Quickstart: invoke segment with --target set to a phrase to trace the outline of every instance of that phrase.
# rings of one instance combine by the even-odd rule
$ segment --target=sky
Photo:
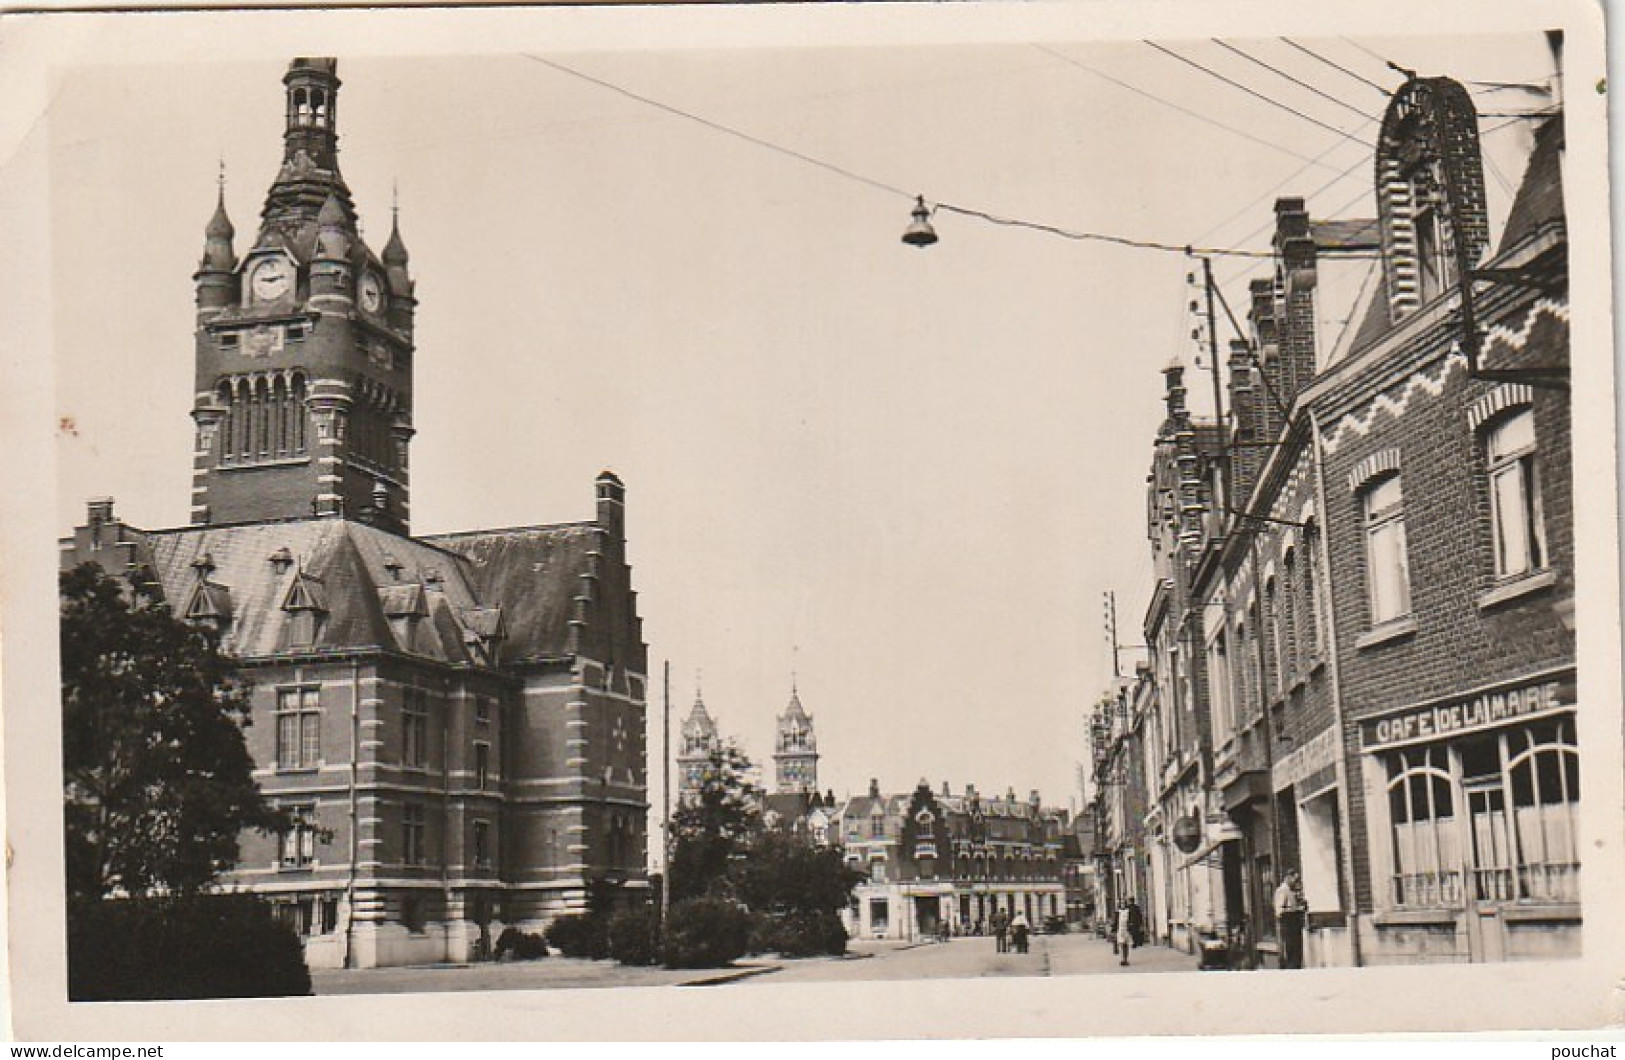
[[[1134,646],[1151,585],[1143,490],[1168,362],[1194,363],[1185,255],[1075,239],[938,210],[935,247],[902,245],[913,196],[1013,219],[1172,245],[1267,250],[1276,195],[1305,195],[1313,217],[1371,216],[1371,141],[1399,65],[1470,81],[1542,85],[1552,68],[1542,36],[1320,38],[1212,40],[1007,43],[883,47],[661,48],[497,54],[339,57],[341,165],[375,250],[387,239],[394,196],[419,293],[411,508],[419,534],[590,518],[595,475],[610,467],[627,483],[629,552],[650,652],[650,795],[659,799],[661,664],[670,661],[674,731],[701,685],[713,718],[762,762],[794,680],[818,730],[821,784],[841,794],[930,783],[1075,800],[1089,707],[1111,679],[1101,597],[1115,592],[1120,642]],[[113,494],[121,517],[142,528],[184,524],[188,504],[194,271],[224,161],[226,204],[245,252],[281,154],[283,59],[64,66],[49,117],[51,281],[57,412],[75,428],[58,434],[56,512],[61,532],[82,522],[85,497]],[[1491,219],[1504,219],[1532,121],[1484,117]],[[1219,256],[1214,267],[1237,314],[1267,260]],[[1481,112],[1512,115],[1547,105],[1538,94],[1470,84]],[[1329,277],[1321,317],[1335,329],[1365,270]],[[1208,408],[1206,377],[1191,373],[1192,404]],[[1282,105],[1260,99],[1175,57],[1197,63]]]

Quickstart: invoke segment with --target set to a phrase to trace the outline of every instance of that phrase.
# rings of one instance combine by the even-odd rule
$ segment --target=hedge
[[[71,1001],[188,999],[308,995],[312,989],[301,941],[290,927],[276,919],[268,902],[248,894],[207,894],[179,897],[69,901],[67,923],[68,990]]]

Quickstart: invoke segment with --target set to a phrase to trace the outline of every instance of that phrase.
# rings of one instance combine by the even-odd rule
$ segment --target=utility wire
[[[1233,221],[1250,212],[1253,208],[1275,196],[1285,187],[1307,171],[1309,166],[1305,165],[1277,182],[1268,190],[1228,216],[1198,238],[1206,239]],[[1369,160],[1363,156],[1358,160],[1342,170],[1328,183],[1309,195],[1314,195],[1347,177],[1357,168]],[[1323,159],[1343,147],[1339,141],[1318,156],[1317,163],[1331,167]],[[1371,117],[1366,124],[1355,131],[1362,131],[1377,121]],[[1254,236],[1250,236],[1240,242],[1247,242]]]
[[[1391,90],[1287,38],[1281,36],[1282,41],[1300,52],[1373,88],[1385,97],[1393,95]],[[1348,41],[1382,63],[1387,61],[1352,41]]]
[[[1386,96],[1392,94],[1390,90],[1380,85],[1319,55],[1300,45],[1293,44],[1293,46],[1326,64],[1341,70],[1351,76],[1376,88]],[[1361,44],[1357,41],[1347,37],[1341,37],[1343,41],[1388,68],[1393,68],[1393,64],[1387,59]]]
[[[1262,258],[1271,258],[1274,252],[1231,248],[1213,248],[1173,244],[1098,233],[1073,231],[1046,224],[1003,217],[978,210],[937,201],[933,208],[983,220],[999,225],[1024,228],[1051,234],[1078,241],[1096,241],[1131,247],[1199,256],[1224,256]]]
[[[914,198],[911,194],[895,186],[867,177],[814,157],[774,143],[637,93],[552,60],[531,53],[521,53],[527,58],[569,75],[666,112],[695,122],[711,129],[798,160],[855,181],[906,198]]]
[[[1270,105],[1294,115],[1301,119],[1345,138],[1369,147],[1371,144],[1347,132],[1304,113],[1288,105],[1273,99],[1245,85],[1152,41],[1143,41],[1146,45]]]
[[[615,84],[538,55],[522,53],[528,59],[674,115],[690,120],[709,128],[875,188],[907,198],[916,198],[898,187],[862,175],[813,157],[636,93]],[[1096,241],[1142,249],[1217,256],[1270,257],[1271,252],[1224,248],[1200,248],[1091,232],[1077,232],[1050,225],[1009,218],[974,209],[937,201],[933,208],[984,220],[999,225],[1030,229],[1081,241]]]
[[[1372,116],[1355,106],[1309,83],[1281,70],[1274,66],[1218,38],[1209,38],[1218,46],[1313,93],[1318,96],[1354,113],[1363,119],[1372,120]]]
[[[1292,149],[1214,119],[1107,74],[1072,57],[1041,44],[1033,43],[1032,47],[1104,80],[1204,123],[1229,132],[1253,142],[1299,159],[1310,165],[1319,164],[1319,159],[1311,158]]]

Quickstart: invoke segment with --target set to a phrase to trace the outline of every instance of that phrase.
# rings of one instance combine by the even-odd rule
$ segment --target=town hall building
[[[415,283],[398,223],[379,254],[366,244],[338,160],[336,60],[299,57],[287,69],[284,158],[266,197],[259,230],[239,257],[223,197],[209,223],[196,276],[195,434],[190,526],[145,531],[119,521],[108,498],[90,501],[87,522],[62,543],[63,568],[93,561],[111,574],[145,584],[184,618],[216,627],[251,693],[252,723],[245,733],[262,791],[301,822],[284,837],[244,834],[239,865],[224,881],[268,896],[305,939],[311,967],[358,967],[478,959],[506,925],[537,931],[557,915],[584,910],[590,889],[645,887],[647,786],[645,735],[647,657],[625,547],[625,486],[611,471],[596,478],[594,517],[582,521],[411,537],[408,457],[413,429]]]

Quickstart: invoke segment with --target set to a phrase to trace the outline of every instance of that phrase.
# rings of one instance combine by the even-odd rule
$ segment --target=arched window
[[[1322,649],[1323,641],[1321,627],[1323,608],[1321,598],[1320,567],[1323,555],[1321,535],[1317,524],[1313,520],[1305,522],[1301,532],[1303,560],[1300,581],[1304,584],[1303,598],[1305,602],[1303,630],[1304,645],[1311,657],[1318,657]]]
[[[1518,896],[1531,899],[1572,901],[1578,898],[1579,850],[1577,836],[1579,789],[1579,766],[1572,718],[1566,717],[1515,730],[1507,734],[1507,772],[1510,779],[1517,852]]]
[[[1447,78],[1413,78],[1395,94],[1384,117],[1376,152],[1376,180],[1385,276],[1391,320],[1399,320],[1456,283],[1461,259],[1475,265],[1489,244],[1485,190],[1475,108],[1464,86]]]
[[[227,382],[222,381],[218,386],[216,392],[216,403],[225,409],[220,425],[217,430],[217,442],[219,458],[222,462],[228,462],[235,457],[234,433],[236,413],[233,391]]]
[[[1393,836],[1394,870],[1392,881],[1392,902],[1397,907],[1460,907],[1463,895],[1458,867],[1462,862],[1455,817],[1455,808],[1446,747],[1436,746],[1400,750],[1389,757],[1388,797]]]
[[[306,433],[305,382],[303,376],[296,374],[293,379],[291,397],[293,418],[292,439],[292,451],[296,454],[303,454],[306,450]]]

